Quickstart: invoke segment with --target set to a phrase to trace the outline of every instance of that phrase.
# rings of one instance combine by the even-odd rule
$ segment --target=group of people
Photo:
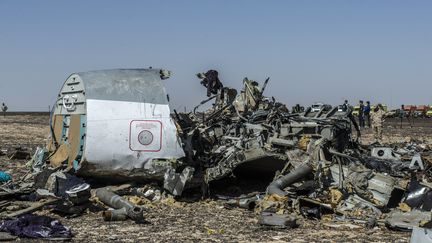
[[[366,101],[366,105],[365,106],[362,100],[360,100],[359,103],[359,110],[358,114],[359,126],[362,128],[366,127],[365,126],[365,121],[367,121],[367,127],[371,127],[371,119],[370,114],[371,112],[370,101]]]
[[[359,107],[358,111],[357,116],[359,123],[359,127],[362,128],[367,127],[371,127],[373,130],[375,141],[380,142],[382,139],[382,129],[384,121],[385,110],[381,104],[377,104],[374,108],[372,113],[370,101],[366,101],[366,106],[362,100],[359,100]],[[342,106],[342,110],[352,112],[352,107],[348,104],[348,100],[346,100]]]

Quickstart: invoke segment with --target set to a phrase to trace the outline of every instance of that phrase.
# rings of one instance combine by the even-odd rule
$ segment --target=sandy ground
[[[47,140],[46,140],[49,133],[49,125],[48,127],[49,116],[45,115],[8,115],[4,117],[0,115],[0,148],[4,149],[7,148],[22,146],[23,147],[28,147],[32,148],[39,145],[40,146],[45,144]]]
[[[308,220],[300,220],[300,227],[295,229],[273,230],[259,227],[257,223],[257,216],[254,212],[243,209],[234,208],[230,209],[225,207],[221,202],[209,200],[196,200],[192,202],[179,202],[167,200],[167,201],[152,204],[150,210],[146,215],[149,224],[136,224],[131,221],[117,222],[104,222],[99,213],[90,212],[77,218],[64,218],[45,210],[37,213],[46,214],[58,219],[65,225],[71,227],[75,236],[73,241],[82,242],[137,242],[152,241],[161,242],[181,241],[196,242],[200,241],[219,242],[375,242],[409,242],[410,233],[404,232],[391,231],[382,226],[369,230],[360,225],[348,224]],[[17,115],[17,116],[0,117],[0,148],[8,148],[16,146],[33,147],[44,145],[49,132],[48,121],[48,116],[34,115]],[[416,140],[431,142],[432,126],[432,120],[419,120],[412,129],[406,123],[403,129],[399,128],[399,121],[389,120],[384,130],[384,142],[396,142]],[[11,173],[15,179],[27,171],[24,165],[25,161],[21,160],[10,161],[6,156],[1,156],[0,161],[0,168]],[[370,129],[364,129],[361,142],[365,144],[370,143],[373,139]]]

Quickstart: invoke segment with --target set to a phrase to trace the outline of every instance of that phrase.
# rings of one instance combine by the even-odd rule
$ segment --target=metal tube
[[[102,212],[103,219],[106,221],[123,221],[127,219],[128,217],[126,208],[120,208],[122,209],[110,210],[109,210]]]
[[[124,208],[129,209],[134,207],[135,205],[124,199],[120,196],[110,191],[105,188],[101,188],[96,190],[96,197],[97,197],[105,204],[113,208],[118,209]]]
[[[144,217],[143,215],[144,209],[131,203],[120,196],[110,191],[105,188],[101,188],[96,190],[96,196],[105,204],[117,210],[108,210],[103,212],[103,216],[104,220],[109,221],[125,220],[127,217],[137,222],[144,222]]]
[[[267,194],[276,194],[280,196],[286,196],[287,194],[283,189],[305,177],[312,172],[312,168],[309,164],[305,163],[296,168],[288,174],[272,182],[267,188]]]

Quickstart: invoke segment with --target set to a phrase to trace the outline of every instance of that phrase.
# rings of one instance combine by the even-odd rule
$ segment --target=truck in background
[[[432,118],[432,106],[429,106],[429,108],[427,112],[426,113],[426,117],[431,118]]]
[[[413,115],[417,108],[415,105],[405,105],[404,108],[405,116],[413,116]]]
[[[426,117],[426,115],[430,107],[426,105],[419,105],[415,108],[417,109],[413,112],[413,116],[416,118],[422,118]]]

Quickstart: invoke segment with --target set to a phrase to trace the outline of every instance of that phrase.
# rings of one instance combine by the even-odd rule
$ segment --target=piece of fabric
[[[5,172],[1,171],[0,172],[0,182],[7,182],[11,180],[12,180],[12,179],[11,175]]]
[[[0,231],[7,232],[11,234],[19,237],[34,238],[71,238],[72,234],[69,228],[64,226],[57,220],[46,216],[42,216],[30,214],[26,214],[15,219],[2,221],[0,225]]]

